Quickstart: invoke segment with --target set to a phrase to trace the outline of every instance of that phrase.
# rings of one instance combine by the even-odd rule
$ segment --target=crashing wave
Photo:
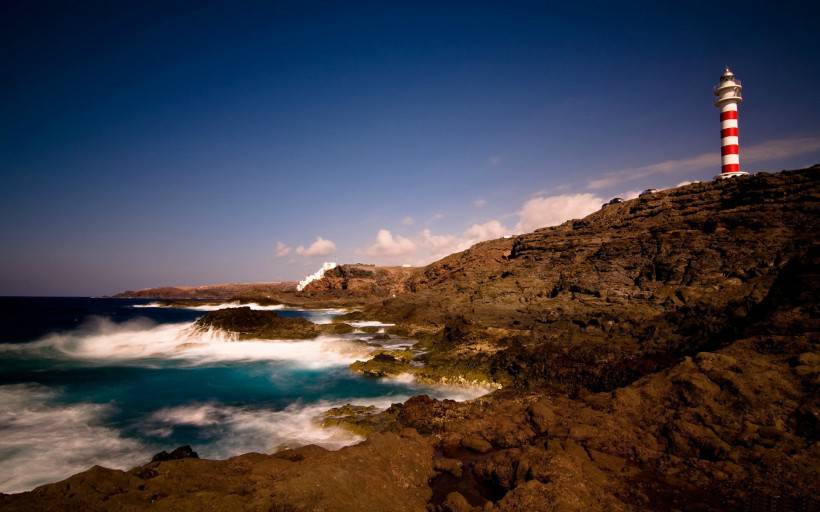
[[[124,436],[116,429],[103,425],[103,419],[112,413],[113,405],[89,403],[63,404],[58,401],[59,391],[36,384],[12,384],[0,386],[0,451],[3,455],[2,471],[0,475],[0,492],[12,493],[26,491],[43,484],[57,481],[84,470],[93,464],[124,470],[146,460],[147,456],[157,447],[147,447],[138,441]]]
[[[209,312],[229,308],[248,307],[253,310],[270,311],[276,311],[285,309],[285,306],[281,304],[267,305],[262,305],[254,302],[242,303],[239,301],[233,301],[231,302],[206,304],[200,305],[153,302],[142,304],[137,304],[130,306],[133,308],[156,308],[179,309],[183,309]]]
[[[321,279],[324,275],[326,271],[331,270],[337,267],[337,264],[334,262],[325,262],[320,269],[316,272],[306,277],[298,283],[297,287],[297,291],[303,291],[305,287],[314,281]]]
[[[207,330],[198,329],[193,322],[166,324],[156,324],[146,319],[137,319],[117,324],[105,318],[96,318],[71,331],[53,333],[33,342],[0,344],[0,354],[7,355],[17,354],[99,361],[113,360],[140,366],[156,366],[159,361],[170,362],[175,361],[185,366],[229,362],[258,361],[285,362],[304,368],[319,368],[348,365],[357,360],[367,358],[374,349],[357,341],[338,336],[323,335],[307,340],[237,340],[234,334],[215,329]]]

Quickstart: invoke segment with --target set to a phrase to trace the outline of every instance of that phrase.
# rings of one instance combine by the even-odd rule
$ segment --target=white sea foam
[[[322,428],[320,418],[327,409],[347,403],[374,405],[382,409],[390,405],[386,399],[368,400],[351,399],[343,401],[325,401],[309,404],[294,404],[281,411],[244,407],[227,406],[215,403],[193,404],[163,409],[155,412],[143,423],[144,434],[161,437],[169,437],[177,426],[187,426],[202,429],[201,436],[218,436],[215,441],[195,448],[201,456],[208,458],[224,458],[252,451],[267,453],[282,449],[314,444],[330,449],[337,449],[362,441],[362,437],[337,427]]]
[[[60,391],[35,384],[0,385],[0,485],[0,492],[21,492],[46,483],[57,481],[96,465],[117,469],[127,469],[146,462],[159,450],[174,448],[161,440],[171,436],[177,427],[194,427],[201,430],[202,444],[194,444],[194,449],[204,458],[224,458],[252,451],[270,453],[283,448],[315,444],[332,450],[360,442],[363,438],[341,428],[321,426],[320,418],[327,409],[346,404],[371,405],[382,411],[394,403],[406,401],[410,395],[405,394],[371,398],[352,398],[306,404],[297,403],[279,411],[261,408],[229,406],[217,403],[197,403],[160,409],[141,421],[140,429],[144,435],[158,438],[157,442],[146,442],[124,437],[115,429],[102,424],[102,420],[112,412],[112,405],[87,403],[64,404],[56,403]],[[437,398],[468,399],[481,395],[479,388],[436,387],[419,390]],[[412,384],[415,380],[407,375],[390,379],[398,385]]]
[[[118,324],[103,318],[97,318],[74,330],[51,334],[35,342],[15,344],[0,344],[0,353],[6,352],[29,353],[35,355],[55,356],[94,361],[116,361],[155,365],[157,359],[174,361],[192,365],[222,362],[261,361],[284,361],[303,367],[316,368],[345,365],[367,357],[374,349],[363,344],[341,337],[323,335],[309,340],[252,340],[234,341],[230,334],[217,330],[205,331],[195,329],[193,323],[156,324],[146,319],[138,319]]]
[[[148,462],[152,454],[160,450],[174,448],[161,440],[172,435],[175,427],[194,427],[201,430],[202,444],[194,444],[193,448],[204,458],[225,458],[248,452],[271,453],[284,448],[314,444],[330,449],[337,449],[362,441],[362,437],[337,427],[321,427],[320,418],[327,409],[347,403],[370,405],[385,409],[393,402],[407,400],[407,396],[317,402],[310,404],[294,404],[281,411],[259,408],[229,406],[217,403],[190,404],[158,410],[142,421],[140,427],[143,434],[158,438],[158,443],[146,442],[123,437],[116,429],[101,425],[101,420],[111,412],[111,405],[86,403],[60,404],[54,402],[60,391],[33,384],[0,386],[0,469],[0,492],[21,492],[46,483],[57,481],[97,465],[117,469],[126,469]]]
[[[324,275],[326,271],[336,268],[337,264],[334,262],[325,262],[319,270],[312,274],[307,276],[297,284],[297,291],[303,291],[305,287],[314,281],[321,279]]]
[[[136,304],[130,307],[137,308],[152,308],[183,309],[207,312],[230,308],[247,307],[253,310],[268,311],[281,311],[285,310],[302,311],[306,319],[316,324],[327,324],[332,323],[333,317],[349,312],[345,309],[341,308],[324,308],[305,310],[286,306],[281,304],[271,305],[261,305],[257,303],[241,303],[237,301],[215,304],[192,305],[184,304],[166,304],[157,302],[153,302],[144,304]]]
[[[392,323],[385,323],[377,321],[356,321],[354,322],[349,322],[349,326],[350,325],[357,328],[368,327],[388,327],[396,325]]]
[[[498,388],[490,385],[471,383],[449,384],[438,384],[434,385],[420,384],[414,375],[409,373],[402,373],[394,376],[382,378],[384,382],[405,386],[417,386],[417,394],[425,393],[432,397],[440,399],[448,399],[458,401],[465,401],[474,399],[487,394]]]
[[[254,302],[242,303],[235,301],[222,303],[197,305],[187,304],[181,304],[153,302],[144,304],[136,304],[131,307],[136,308],[168,308],[183,309],[209,312],[227,308],[248,307],[253,310],[272,311],[285,310],[285,306],[281,304],[269,305],[262,305]]]
[[[0,492],[21,492],[42,484],[60,480],[97,464],[116,469],[126,469],[145,461],[146,453],[151,450],[135,440],[122,437],[117,430],[100,425],[100,418],[109,413],[111,406],[104,404],[55,404],[51,402],[59,393],[39,385],[28,384],[0,385]]]

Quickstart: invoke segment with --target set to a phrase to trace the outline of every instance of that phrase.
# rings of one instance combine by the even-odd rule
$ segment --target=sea
[[[156,452],[190,444],[201,457],[219,459],[249,452],[270,453],[283,448],[314,444],[333,450],[361,441],[361,437],[340,428],[323,428],[319,422],[324,410],[349,403],[384,408],[418,394],[457,400],[473,399],[488,389],[421,385],[408,376],[391,379],[368,378],[352,373],[347,366],[379,349],[378,342],[391,348],[412,347],[413,340],[399,339],[377,342],[364,332],[296,340],[232,341],[227,333],[194,330],[194,322],[209,311],[240,304],[198,304],[173,308],[150,300],[97,298],[0,298],[0,493],[20,492],[60,480],[96,465],[123,470],[148,462]],[[312,310],[249,304],[254,309],[273,309],[283,316],[302,317],[316,323],[327,323],[345,310],[333,309]],[[354,323],[354,327],[388,327],[375,321]]]

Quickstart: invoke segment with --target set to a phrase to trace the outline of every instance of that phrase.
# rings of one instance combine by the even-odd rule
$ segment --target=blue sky
[[[582,215],[614,195],[711,177],[718,172],[719,123],[710,92],[725,64],[730,65],[745,85],[740,117],[741,162],[746,171],[796,168],[820,162],[820,66],[816,42],[818,8],[808,3],[690,3],[668,11],[654,3],[585,3],[581,6],[524,2],[389,2],[201,3],[194,7],[168,2],[67,3],[5,2],[0,10],[0,229],[0,294],[95,295],[159,285],[299,279],[326,261],[419,264],[488,237],[506,235]]]

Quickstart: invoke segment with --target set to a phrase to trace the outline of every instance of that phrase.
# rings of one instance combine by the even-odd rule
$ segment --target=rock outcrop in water
[[[233,335],[239,340],[252,339],[303,339],[315,337],[319,334],[318,326],[303,318],[293,318],[281,316],[274,311],[254,310],[249,307],[237,307],[217,310],[208,313],[196,321],[195,328],[206,331],[212,329],[224,331]]]
[[[820,491],[819,399],[820,365],[820,171],[808,170],[690,185],[614,205],[588,217],[514,238],[486,242],[399,278],[405,293],[385,295],[358,315],[397,323],[392,333],[417,336],[426,352],[411,362],[433,375],[454,378],[470,375],[504,383],[506,388],[466,404],[417,396],[380,414],[368,408],[337,408],[324,421],[371,435],[366,443],[332,453],[311,446],[272,455],[251,454],[223,461],[183,460],[160,463],[140,478],[141,467],[126,473],[98,468],[26,494],[0,497],[0,508],[11,510],[83,509],[88,510],[195,509],[207,506],[213,510],[396,510],[461,511],[818,510]],[[383,373],[407,362],[392,355],[369,364]],[[329,276],[322,286],[335,291],[345,279]]]

